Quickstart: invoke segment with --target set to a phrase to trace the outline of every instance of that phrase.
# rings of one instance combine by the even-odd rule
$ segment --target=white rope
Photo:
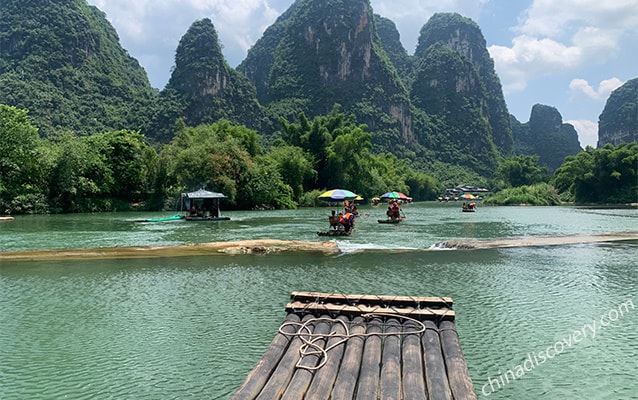
[[[417,334],[425,333],[426,327],[422,322],[416,319],[403,315],[399,315],[391,313],[376,312],[372,313],[362,314],[362,318],[390,317],[413,322],[420,326],[417,330],[411,331],[392,332],[364,333],[350,333],[347,323],[340,319],[324,318],[312,318],[302,323],[293,321],[284,323],[279,329],[279,333],[287,336],[298,337],[304,342],[299,347],[300,358],[296,365],[297,368],[301,368],[312,371],[319,369],[327,363],[327,352],[354,337],[385,336],[395,336]],[[337,322],[343,327],[345,333],[339,333],[334,330],[327,334],[321,334],[313,333],[309,326],[311,324],[319,323],[326,322],[332,323]],[[301,364],[304,358],[312,355],[318,356],[322,359],[319,364],[315,366],[307,366]],[[328,339],[337,337],[341,339],[331,345],[324,348],[316,342],[322,340],[326,340],[326,346]],[[282,331],[285,326],[293,326],[298,327],[297,331],[293,333],[289,333]]]

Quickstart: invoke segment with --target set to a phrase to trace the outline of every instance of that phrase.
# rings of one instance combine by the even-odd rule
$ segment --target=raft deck
[[[271,344],[232,399],[278,399],[282,398],[345,399],[477,399],[460,345],[454,321],[455,317],[452,298],[399,296],[349,295],[306,292],[292,292],[290,303],[286,306],[287,316]]]

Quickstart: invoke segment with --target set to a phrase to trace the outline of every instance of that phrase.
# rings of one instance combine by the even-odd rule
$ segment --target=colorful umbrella
[[[333,189],[325,192],[318,196],[318,198],[325,201],[338,202],[348,200],[355,200],[358,196],[357,194],[345,189]]]
[[[459,199],[474,199],[477,197],[469,193],[465,193],[461,195],[460,194]]]
[[[408,196],[400,192],[394,191],[390,192],[388,192],[380,196],[381,199],[388,199],[407,200]]]

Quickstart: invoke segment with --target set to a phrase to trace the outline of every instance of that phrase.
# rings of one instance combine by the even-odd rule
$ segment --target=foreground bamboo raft
[[[305,292],[292,292],[290,303],[286,306],[287,316],[271,344],[232,399],[477,399],[456,332],[452,298],[397,296],[349,295]]]

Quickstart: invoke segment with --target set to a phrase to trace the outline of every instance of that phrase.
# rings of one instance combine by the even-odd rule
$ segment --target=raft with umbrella
[[[320,200],[332,203],[337,203],[347,201],[362,200],[362,197],[352,191],[344,189],[331,189],[318,196]],[[328,231],[318,231],[316,235],[323,236],[350,236],[354,228],[354,223],[347,231],[345,228],[339,221],[339,217],[333,209],[332,215],[328,217],[330,228]]]
[[[396,191],[390,191],[392,192],[387,192],[381,195],[380,199],[384,200],[388,200],[391,204],[396,201],[407,202],[411,201],[412,199],[403,193]],[[391,216],[391,212],[389,211],[385,214],[389,217],[385,219],[377,219],[378,223],[385,224],[396,224],[401,222],[405,220],[405,215],[401,213],[401,211],[399,208],[399,216]]]

